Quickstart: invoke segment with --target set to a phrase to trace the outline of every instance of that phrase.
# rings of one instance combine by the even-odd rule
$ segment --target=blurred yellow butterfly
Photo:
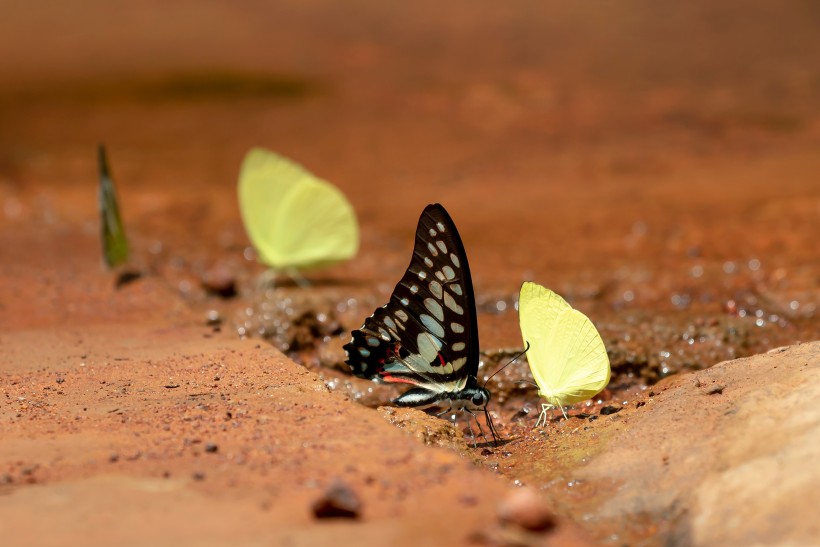
[[[292,274],[296,271],[327,266],[352,258],[356,254],[359,244],[359,228],[353,207],[340,190],[332,184],[317,177],[299,165],[273,152],[260,148],[254,148],[244,157],[239,176],[238,193],[241,216],[251,242],[257,251],[260,261],[276,271],[287,271]]]
[[[539,389],[539,395],[549,402],[543,405],[536,427],[547,422],[547,410],[559,407],[566,418],[564,407],[593,397],[606,387],[610,379],[610,364],[605,347],[600,335],[591,321],[581,312],[572,308],[561,296],[546,288],[533,282],[525,282],[521,287],[519,301],[519,321],[525,347],[529,344],[527,356],[532,373]]]

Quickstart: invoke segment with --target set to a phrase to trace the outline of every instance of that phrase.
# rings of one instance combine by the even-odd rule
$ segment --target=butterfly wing
[[[385,381],[412,384],[431,392],[456,392],[464,389],[470,376],[476,377],[478,364],[478,335],[474,296],[469,267],[461,239],[451,217],[440,204],[432,204],[424,209],[418,223],[413,254],[406,272],[395,288],[387,304],[377,309],[353,335],[346,347],[349,364],[355,375],[366,378],[379,378]]]
[[[537,284],[527,282],[522,286],[519,302],[519,315],[522,334],[525,344],[529,341],[528,360],[534,377],[539,387],[539,393],[552,404],[559,407],[589,399],[605,388],[610,378],[610,364],[603,341],[593,323],[581,312],[573,309],[557,294]]]
[[[238,186],[240,212],[249,237],[263,263],[275,269],[295,268],[304,269],[330,265],[353,257],[358,250],[359,236],[357,220],[351,204],[337,187],[315,176],[294,162],[267,150],[255,148],[247,154],[241,167]]]
[[[101,219],[101,230],[103,254],[107,267],[112,268],[127,261],[129,253],[129,248],[120,214],[117,197],[110,171],[104,146],[100,145],[98,152],[99,186],[98,196]]]

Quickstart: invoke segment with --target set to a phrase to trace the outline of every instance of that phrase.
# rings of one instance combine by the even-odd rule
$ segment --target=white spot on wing
[[[452,347],[453,351],[457,351],[459,352],[464,350],[466,346],[465,343],[461,342],[457,342],[453,344],[452,343]]]
[[[436,230],[434,228],[430,228],[429,230],[429,234],[431,237],[435,237],[437,234]]]
[[[436,242],[436,246],[440,249],[442,253],[447,253],[447,249],[445,243],[442,241],[440,240]]]
[[[440,347],[440,343],[438,339],[429,335],[426,331],[417,335],[417,347],[422,358],[428,363],[433,362],[437,357]]]
[[[436,270],[435,275],[439,280],[444,281],[445,281],[445,276],[441,271],[437,271]]]
[[[454,322],[452,322],[450,326],[452,331],[456,333],[460,334],[464,332],[464,326],[458,323]]]
[[[372,347],[377,347],[381,344],[377,338],[371,336],[367,338],[367,344]]]
[[[439,231],[443,232],[445,231],[445,227],[442,222],[438,222],[436,225]]]
[[[402,305],[407,306],[409,305],[409,299],[405,298],[401,298],[400,302],[401,302]]]
[[[427,278],[427,273],[423,271],[419,271],[418,274],[419,279],[423,280]]]
[[[418,286],[414,284],[415,285],[411,285],[410,290],[412,294],[417,294],[418,290]]]
[[[435,300],[431,298],[427,298],[424,300],[424,304],[428,311],[434,315],[438,321],[443,321],[443,309],[441,305]]]
[[[444,295],[444,302],[445,306],[454,312],[460,315],[463,315],[464,311],[462,307],[456,303],[456,302],[450,294],[445,292]]]
[[[357,350],[362,357],[366,358],[370,356],[370,351],[364,348],[357,348]]]
[[[454,253],[450,253],[450,257],[453,264],[458,268],[460,267],[460,262],[458,256]]]
[[[434,318],[426,314],[420,314],[419,318],[421,322],[428,331],[432,334],[441,339],[445,338],[444,337],[444,330],[441,324],[437,322]]]
[[[449,265],[445,265],[442,269],[444,273],[444,274],[448,280],[451,280],[455,278],[455,273],[453,269]]]
[[[383,320],[384,324],[391,330],[395,331],[397,327],[393,319],[388,316],[385,316]]]
[[[432,256],[438,256],[438,251],[435,246],[431,243],[429,243],[427,245],[429,251]]]
[[[442,285],[437,281],[434,280],[429,283],[429,290],[437,299],[441,299],[443,293],[442,289]]]
[[[463,294],[462,291],[461,285],[456,283],[452,283],[447,285],[447,287],[451,289],[455,294],[460,296]]]
[[[425,257],[424,260],[424,262],[427,266],[432,268],[434,263],[433,262],[429,257]]]
[[[403,310],[396,310],[395,314],[398,319],[404,322],[408,321],[409,317],[405,311]]]

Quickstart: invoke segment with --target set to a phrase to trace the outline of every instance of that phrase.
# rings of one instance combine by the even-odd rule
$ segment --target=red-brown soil
[[[739,543],[748,536],[715,534],[717,516],[787,523],[791,532],[754,528],[764,543],[804,539],[820,483],[802,434],[816,431],[817,344],[713,366],[781,346],[820,339],[818,257],[820,198],[820,25],[814,3],[711,2],[431,3],[332,2],[115,4],[86,2],[4,3],[0,26],[0,167],[0,535],[6,545],[127,544],[282,544],[645,543]],[[418,213],[431,202],[444,203],[458,225],[470,259],[478,303],[484,376],[521,345],[514,305],[519,284],[529,278],[560,292],[595,321],[610,351],[614,381],[599,398],[543,430],[532,430],[540,403],[523,364],[510,366],[488,384],[504,446],[473,446],[447,423],[415,411],[372,410],[394,394],[348,376],[341,347],[354,327],[386,300],[407,264]],[[242,154],[259,145],[278,150],[341,187],[358,212],[363,242],[356,260],[309,275],[314,286],[260,291],[234,194]],[[96,194],[96,143],[107,144],[139,279],[119,287],[101,262]],[[515,493],[517,483],[535,489],[556,515],[554,528],[538,535],[500,522],[498,504]],[[361,498],[358,520],[315,520],[310,505],[338,478]],[[227,300],[208,293],[202,280],[215,273],[235,282],[240,294]],[[799,490],[771,460],[804,472]],[[732,505],[768,496],[769,508]],[[759,422],[769,404],[778,420]]]

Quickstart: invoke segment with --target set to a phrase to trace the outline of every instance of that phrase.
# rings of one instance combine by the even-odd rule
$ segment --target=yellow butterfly
[[[563,407],[591,398],[604,389],[610,381],[610,365],[605,346],[593,323],[581,312],[572,308],[561,296],[546,288],[533,282],[525,282],[521,287],[519,301],[519,321],[525,347],[529,344],[527,355],[532,374],[539,388],[539,395],[548,401],[542,408],[536,427],[542,424],[546,425],[548,410],[558,407],[567,418]]]
[[[355,256],[359,245],[359,228],[353,207],[340,190],[332,184],[317,177],[296,163],[265,149],[253,148],[244,158],[239,175],[238,192],[240,211],[247,233],[262,262],[276,271],[295,271],[332,265]]]

